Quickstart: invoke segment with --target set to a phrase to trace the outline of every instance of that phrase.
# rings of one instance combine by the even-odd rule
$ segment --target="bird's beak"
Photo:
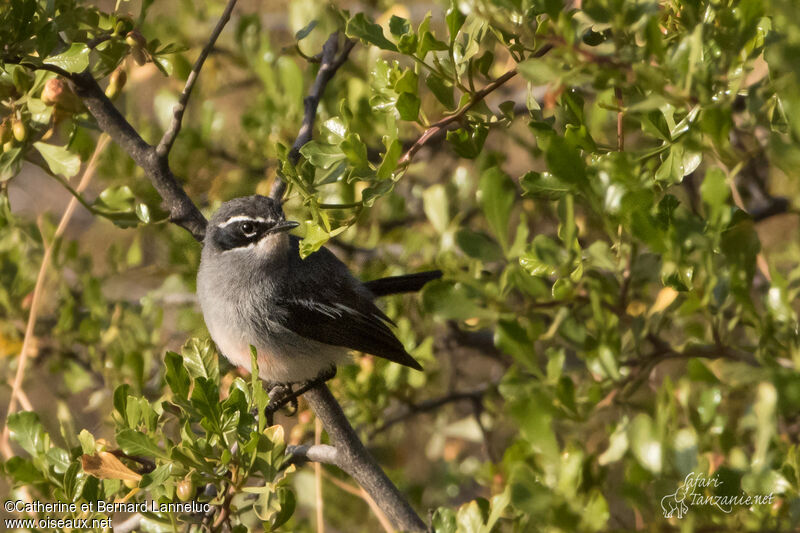
[[[265,233],[270,234],[286,232],[299,226],[300,224],[295,221],[279,221]]]

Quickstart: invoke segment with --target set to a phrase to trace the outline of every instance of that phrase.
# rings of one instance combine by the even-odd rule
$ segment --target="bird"
[[[197,279],[198,300],[211,337],[220,352],[236,366],[251,369],[251,345],[256,349],[259,377],[269,383],[288,384],[311,381],[347,361],[350,350],[374,355],[417,370],[422,370],[421,365],[407,352],[390,328],[395,323],[373,303],[376,297],[419,290],[427,283],[443,275],[437,270],[360,282],[332,252],[323,247],[302,259],[299,252],[300,238],[289,233],[299,223],[285,219],[281,203],[265,196],[253,195],[233,199],[223,203],[210,218],[204,239]]]

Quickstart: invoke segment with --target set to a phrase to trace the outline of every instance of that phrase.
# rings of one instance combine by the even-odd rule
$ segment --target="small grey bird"
[[[363,283],[352,276],[345,265],[324,247],[302,260],[299,254],[299,238],[287,233],[299,223],[285,220],[281,206],[268,197],[255,195],[226,201],[210,219],[206,233],[197,280],[197,291],[204,318],[212,338],[221,352],[235,365],[251,368],[250,344],[257,349],[260,378],[272,383],[290,383],[311,380],[338,363],[345,361],[349,350],[365,352],[420,370],[421,366],[404,348],[387,325],[394,323],[372,302],[376,296],[419,290],[425,283],[442,275],[436,271],[382,279]]]

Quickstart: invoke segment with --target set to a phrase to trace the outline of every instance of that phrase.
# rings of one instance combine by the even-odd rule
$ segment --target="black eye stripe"
[[[274,226],[275,222],[271,220],[258,220],[242,217],[242,218],[218,225],[213,235],[214,242],[224,251],[246,247],[260,240],[266,230]],[[243,226],[252,226],[247,228]]]

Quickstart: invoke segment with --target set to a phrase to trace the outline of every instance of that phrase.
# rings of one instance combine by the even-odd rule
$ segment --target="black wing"
[[[416,360],[406,352],[402,344],[394,335],[387,325],[391,320],[368,300],[358,299],[355,302],[358,309],[341,303],[336,304],[315,299],[292,299],[280,301],[280,307],[286,312],[284,326],[302,336],[322,343],[340,346],[375,355],[418,370],[423,370]]]
[[[289,268],[292,273],[279,288],[282,296],[277,302],[282,310],[282,325],[301,336],[326,344],[344,347],[381,357],[418,370],[423,370],[418,362],[406,352],[401,342],[397,339],[388,326],[392,322],[372,301],[374,295],[352,276],[346,266],[328,250],[322,248],[301,261],[297,248],[300,240],[292,236],[289,254]]]

